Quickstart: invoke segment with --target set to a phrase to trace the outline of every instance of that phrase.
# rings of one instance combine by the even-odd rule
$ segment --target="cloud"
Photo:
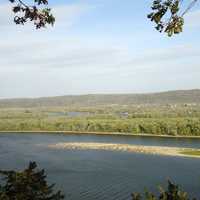
[[[191,45],[178,45],[168,48],[156,48],[148,49],[144,52],[137,54],[135,58],[129,63],[129,65],[133,65],[140,66],[145,65],[150,66],[153,64],[154,66],[157,65],[163,66],[168,64],[169,63],[175,63],[176,61],[180,62],[184,62],[187,59],[192,60],[199,57],[200,55],[200,49],[199,47],[195,47]]]
[[[52,12],[56,18],[56,22],[53,28],[55,30],[61,29],[65,28],[65,31],[71,27],[81,16],[88,12],[89,12],[90,9],[94,8],[94,6],[82,3],[73,3],[75,4],[71,4],[57,5],[53,7],[52,8]],[[14,15],[12,11],[12,6],[14,6],[10,3],[5,3],[7,4],[0,4],[0,26],[3,30],[3,32],[7,32],[12,30],[13,28],[16,31],[16,29],[20,31],[21,25],[16,26],[13,21],[13,19]],[[23,28],[23,32],[32,32],[33,30],[33,23],[32,25],[31,22],[26,24]],[[44,32],[45,30],[46,29],[41,29],[40,32]],[[49,30],[48,28],[48,30],[45,31],[48,32]],[[50,31],[52,31],[52,29],[51,28]]]
[[[9,26],[11,25],[13,21],[12,8],[10,4],[0,4],[0,26],[1,28],[5,28],[5,26]]]
[[[88,43],[84,44],[76,40],[70,42],[69,40],[54,40],[50,42],[42,41],[34,43],[24,44],[18,44],[12,45],[0,44],[0,52],[1,56],[0,63],[0,68],[17,68],[17,67],[26,69],[38,67],[43,68],[65,68],[94,66],[95,67],[108,65],[112,63],[112,65],[117,64],[123,60],[122,54],[124,53],[124,49],[121,49],[117,47],[107,46],[100,46],[92,45]]]
[[[71,60],[71,62],[75,62],[75,60],[73,61],[69,53],[74,46],[76,46],[77,40],[72,37],[74,36],[66,36],[71,27],[76,23],[79,18],[95,6],[82,3],[77,3],[75,4],[57,5],[52,8],[53,13],[56,18],[56,22],[54,28],[48,27],[47,29],[35,30],[31,23],[27,23],[25,26],[15,25],[13,21],[12,10],[12,4],[0,4],[0,26],[1,30],[0,45],[0,68],[5,68],[9,67],[13,68],[20,67],[24,67],[29,68],[29,66],[37,67],[39,66],[54,65],[59,66],[59,59],[61,63],[66,56],[65,60]],[[78,52],[79,45],[75,48]],[[80,54],[78,53],[74,53],[75,55]]]
[[[118,45],[114,45],[110,43],[106,44],[100,44],[96,42],[94,44],[91,40],[82,41],[78,38],[69,37],[65,38],[60,38],[53,39],[48,37],[34,40],[34,36],[24,39],[22,43],[21,41],[4,42],[0,43],[0,53],[1,57],[0,62],[0,68],[14,68],[18,67],[26,69],[35,68],[83,68],[87,67],[100,68],[113,68],[114,70],[120,68],[126,69],[133,68],[133,69],[140,68],[148,68],[157,66],[162,67],[176,63],[179,65],[188,60],[192,61],[196,59],[200,56],[200,48],[189,45],[176,45],[172,47],[164,48],[146,48],[139,52],[135,52],[126,47],[126,48]]]
[[[120,33],[115,35],[114,31],[107,36],[108,30],[101,30],[101,32],[85,32],[84,28],[96,23],[95,19],[89,20],[87,15],[96,8],[94,4],[90,5],[81,0],[81,3],[73,4],[57,5],[53,7],[53,11],[56,17],[56,27],[35,31],[32,25],[28,24],[23,27],[15,25],[12,21],[12,13],[7,4],[0,4],[0,26],[1,30],[0,43],[0,97],[41,96],[49,96],[69,94],[92,93],[119,92],[140,92],[179,88],[190,87],[197,87],[200,83],[199,78],[200,74],[199,65],[200,48],[197,44],[196,39],[193,44],[183,38],[181,41],[178,37],[171,39],[151,34],[152,26],[150,28],[150,33],[143,30],[136,30],[136,35],[130,35],[130,30],[126,30],[129,37]],[[188,24],[197,24],[196,17],[199,16],[199,11],[188,16]],[[102,13],[101,18],[101,23],[106,23],[107,19]],[[130,23],[137,25],[137,20]],[[120,27],[120,21],[118,25]]]
[[[88,11],[94,7],[87,4],[83,4],[79,3],[77,4],[61,5],[53,7],[52,9],[52,13],[53,13],[56,19],[55,27],[54,28],[56,29],[61,26],[67,28],[71,26],[83,15],[88,12],[90,12]]]
[[[185,17],[185,23],[187,27],[194,28],[199,28],[200,26],[199,20],[200,18],[200,10],[196,10],[194,11],[188,12]]]

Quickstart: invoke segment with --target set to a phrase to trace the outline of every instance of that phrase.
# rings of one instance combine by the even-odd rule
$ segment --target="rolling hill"
[[[181,90],[171,91],[156,93],[134,94],[99,94],[79,95],[75,95],[59,96],[53,97],[31,98],[5,99],[0,99],[0,108],[19,107],[37,107],[70,106],[85,106],[114,105],[112,104],[121,105],[146,104],[190,104],[194,103],[196,104],[200,104],[200,89],[196,89],[192,90]]]

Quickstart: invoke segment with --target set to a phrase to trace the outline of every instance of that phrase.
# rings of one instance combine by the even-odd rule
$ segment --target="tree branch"
[[[172,36],[173,34],[177,34],[182,32],[184,24],[184,15],[196,4],[198,0],[192,0],[182,14],[179,14],[181,9],[181,7],[180,3],[184,1],[182,0],[154,0],[151,9],[153,10],[152,11],[148,16],[148,18],[156,24],[155,28],[160,32],[164,32],[168,34],[168,36]],[[170,16],[168,19],[165,17],[169,15]]]
[[[24,1],[20,0],[8,0],[12,3],[16,5],[13,7],[13,11],[15,15],[14,17],[14,21],[16,24],[20,24],[23,25],[28,21],[33,21],[36,28],[37,29],[44,27],[46,27],[47,24],[53,25],[55,21],[55,19],[51,12],[51,9],[47,7],[43,9],[40,9],[39,6],[43,4],[44,5],[48,5],[48,1],[46,0],[34,0],[34,4],[35,2],[37,5],[30,6],[25,3]]]

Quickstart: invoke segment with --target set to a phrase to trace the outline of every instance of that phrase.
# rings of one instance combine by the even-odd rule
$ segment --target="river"
[[[172,157],[156,155],[150,155],[138,153],[108,151],[100,150],[67,150],[51,149],[46,146],[61,142],[97,142],[141,145],[160,146],[185,147],[200,148],[200,139],[166,138],[140,137],[135,136],[89,135],[79,134],[81,135],[69,134],[52,134],[44,133],[40,134],[28,133],[0,133],[0,169],[22,169],[28,165],[29,161],[36,161],[40,168],[45,168],[50,182],[56,183],[57,187],[65,193],[67,200],[125,200],[131,199],[130,193],[135,192],[140,192],[146,188],[156,192],[159,185],[166,186],[167,178],[181,185],[183,189],[189,192],[191,196],[200,196],[200,159],[196,158]]]

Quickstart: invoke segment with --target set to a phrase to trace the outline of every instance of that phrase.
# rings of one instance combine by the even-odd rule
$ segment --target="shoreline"
[[[170,135],[163,135],[147,134],[143,133],[139,134],[130,133],[112,132],[99,132],[77,131],[39,131],[35,130],[37,131],[0,131],[0,134],[5,133],[33,133],[38,134],[42,133],[51,134],[65,134],[84,135],[102,135],[107,136],[105,135],[118,136],[131,136],[136,137],[134,136],[143,137],[147,137],[164,138],[173,138],[194,139],[200,139],[200,136],[192,136]]]
[[[183,157],[200,158],[200,153],[200,149],[186,148],[172,147],[154,146],[134,145],[125,144],[107,143],[96,143],[92,142],[86,143],[72,142],[74,143],[68,142],[70,143],[60,143],[52,144],[48,145],[48,148],[55,149],[77,150],[98,150],[117,151],[128,152],[137,153],[166,156]],[[199,154],[197,155],[191,153],[191,154],[185,153],[188,152],[198,152]]]

